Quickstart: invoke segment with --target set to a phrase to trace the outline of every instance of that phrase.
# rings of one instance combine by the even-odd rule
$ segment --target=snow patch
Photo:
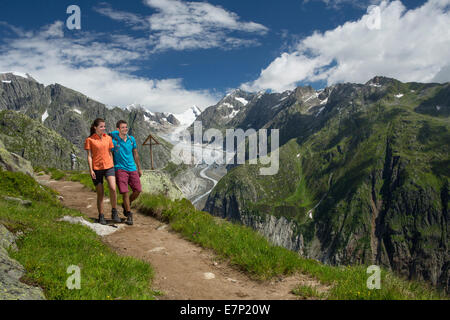
[[[227,103],[223,103],[218,107],[221,108],[225,107],[234,109],[234,108],[231,104]]]
[[[439,112],[441,108],[441,106],[436,106],[436,108]]]
[[[48,110],[46,110],[44,114],[43,114],[41,118],[42,122],[42,123],[49,117]]]
[[[395,95],[396,98],[400,98],[404,96],[404,94],[399,94]]]
[[[280,107],[281,103],[280,103],[276,105],[271,108],[271,109],[275,109],[279,107]]]
[[[315,117],[319,116],[319,115],[325,108],[326,107],[322,107],[315,116]]]
[[[319,94],[316,92],[314,94],[307,98],[304,102],[308,102],[310,100],[314,98],[317,98]]]
[[[2,80],[2,83],[10,84],[11,82],[11,80]]]
[[[320,102],[320,105],[323,105],[327,103],[328,102],[328,98],[325,99]]]
[[[383,87],[381,85],[373,83],[368,84],[373,87],[378,87],[376,88]]]
[[[83,113],[78,109],[74,108],[73,111],[81,115]]]
[[[187,110],[182,113],[178,114],[174,114],[175,118],[180,121],[180,126],[186,128],[190,126],[196,119],[201,113],[201,111],[198,107],[194,106],[187,109]]]
[[[244,106],[248,104],[248,101],[246,99],[239,97],[234,97],[234,99],[242,103]]]
[[[241,110],[234,110],[231,112],[232,113],[225,117],[228,118],[233,119],[239,112]]]

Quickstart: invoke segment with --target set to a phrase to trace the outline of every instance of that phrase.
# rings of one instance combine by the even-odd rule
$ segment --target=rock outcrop
[[[155,171],[148,170],[144,170],[141,179],[141,183],[143,192],[151,194],[162,194],[171,199],[171,200],[182,199],[184,196],[182,192],[178,186],[173,182],[168,174],[160,170],[153,170]]]
[[[71,166],[70,155],[73,152],[78,155],[80,163],[85,165],[84,155],[79,148],[75,146],[56,132],[44,126],[38,121],[32,119],[26,115],[16,111],[8,110],[0,111],[0,137],[5,147],[10,153],[9,162],[15,164],[15,167],[23,167],[25,171],[30,172],[26,160],[30,161],[33,166],[51,167],[68,170]],[[2,158],[8,158],[7,153],[2,152]],[[10,170],[14,170],[14,166],[10,166]],[[31,167],[31,173],[33,172]]]
[[[7,249],[17,250],[16,242],[16,236],[13,234],[0,223],[0,296],[0,300],[46,300],[41,288],[33,287],[21,282],[20,279],[25,273],[23,266],[9,256]]]
[[[20,172],[33,176],[33,168],[30,161],[26,160],[20,156],[14,153],[9,152],[5,147],[0,139],[0,167],[7,171]]]

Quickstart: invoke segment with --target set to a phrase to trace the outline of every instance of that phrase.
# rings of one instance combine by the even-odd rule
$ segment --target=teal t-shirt
[[[137,147],[134,137],[127,135],[126,141],[119,137],[119,131],[114,131],[109,134],[112,138],[114,146],[113,152],[114,158],[114,168],[116,172],[121,169],[127,171],[138,171],[134,160],[133,153],[133,149],[136,149]]]

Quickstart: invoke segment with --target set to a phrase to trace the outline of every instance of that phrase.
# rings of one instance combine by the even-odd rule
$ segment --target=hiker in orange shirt
[[[103,181],[104,176],[108,182],[110,194],[110,200],[112,208],[112,220],[115,222],[121,222],[116,207],[117,203],[116,186],[116,182],[112,151],[114,147],[111,137],[105,133],[106,128],[104,119],[98,118],[93,123],[90,130],[90,136],[85,141],[85,150],[87,150],[87,158],[91,176],[97,192],[97,205],[99,216],[99,224],[106,225],[107,223],[104,217],[103,208],[103,198],[104,196]]]

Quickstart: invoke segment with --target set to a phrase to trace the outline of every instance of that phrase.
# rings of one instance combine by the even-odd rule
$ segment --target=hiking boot
[[[127,212],[126,216],[127,216],[126,224],[129,225],[133,225],[133,219],[132,214],[131,212]]]
[[[103,225],[106,225],[107,223],[104,217],[104,214],[99,214],[99,219],[98,219],[99,221],[98,222]]]
[[[112,220],[117,223],[120,223],[121,221],[121,219],[120,219],[117,211],[114,207],[112,210]]]

